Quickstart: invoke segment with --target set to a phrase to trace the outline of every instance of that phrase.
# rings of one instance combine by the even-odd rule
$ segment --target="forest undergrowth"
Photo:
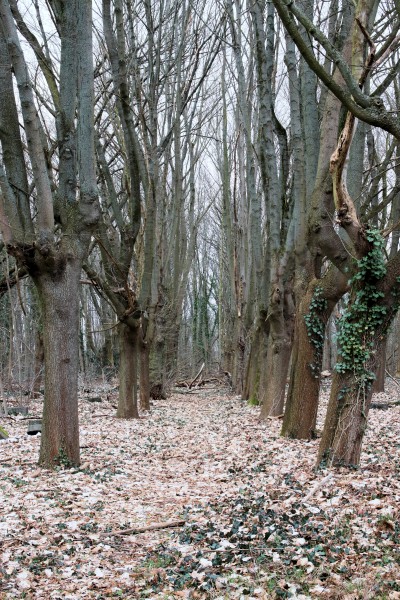
[[[225,390],[205,389],[192,394],[176,394],[166,400],[154,402],[151,412],[138,420],[123,421],[115,418],[116,388],[109,384],[92,385],[89,393],[82,388],[80,399],[81,446],[82,467],[70,469],[67,463],[52,473],[36,466],[41,436],[27,436],[27,419],[0,417],[0,423],[11,435],[0,443],[0,598],[82,599],[87,598],[148,598],[273,599],[277,598],[378,599],[400,599],[400,405],[390,405],[398,400],[400,389],[392,380],[387,382],[387,393],[375,394],[359,470],[314,470],[318,441],[292,441],[279,436],[281,421],[258,422],[259,407],[249,406]],[[325,384],[318,424],[321,430],[329,389]],[[41,400],[30,400],[30,414],[40,416]],[[156,524],[160,529],[135,532],[135,528],[146,528]],[[95,392],[100,402],[88,401]]]

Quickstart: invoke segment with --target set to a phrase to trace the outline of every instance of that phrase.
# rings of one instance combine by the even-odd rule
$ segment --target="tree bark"
[[[315,357],[315,351],[308,334],[304,317],[308,314],[310,304],[316,285],[314,280],[314,285],[310,286],[300,304],[297,311],[294,334],[290,381],[282,429],[282,435],[290,438],[301,439],[315,439],[315,429],[318,405],[320,381],[319,377],[321,366],[322,352],[320,357]],[[320,315],[322,324],[325,317]]]
[[[32,389],[32,395],[35,396],[40,392],[43,376],[44,356],[43,334],[40,323],[37,333],[36,331],[35,355],[34,370],[34,379]]]
[[[117,417],[122,418],[139,418],[137,395],[137,374],[138,328],[132,328],[121,322],[118,327],[119,331],[120,365],[119,363],[119,396],[117,412]]]
[[[142,339],[139,340],[140,348],[140,406],[142,410],[150,410],[150,376],[149,378],[150,370],[150,347],[149,343]]]
[[[279,416],[283,414],[286,389],[286,384],[289,367],[292,346],[291,337],[285,336],[281,339],[274,339],[270,336],[268,347],[266,366],[265,370],[266,376],[266,384],[265,395],[262,407],[260,418],[264,419],[270,416]]]
[[[254,333],[252,341],[251,340],[249,355],[247,361],[245,378],[242,396],[242,399],[247,401],[251,404],[259,404],[260,365],[260,359],[262,352],[262,341],[263,335],[261,319]],[[231,373],[230,369],[227,370]]]
[[[360,460],[361,446],[366,427],[372,395],[374,377],[384,348],[389,327],[400,305],[400,284],[398,274],[400,270],[400,253],[386,264],[384,249],[384,241],[378,231],[367,230],[366,239],[370,245],[370,251],[359,261],[357,274],[352,280],[352,289],[349,303],[339,322],[338,342],[339,346],[339,357],[335,369],[326,419],[318,456],[318,464],[357,466]]]
[[[324,338],[326,325],[335,305],[347,288],[347,277],[343,276],[334,266],[325,274],[324,278],[312,280],[304,296],[299,305],[296,318],[289,389],[282,429],[282,436],[298,439],[314,439],[316,434],[315,430],[320,388],[320,376],[322,365]]]
[[[344,375],[334,372],[329,403],[318,455],[318,464],[327,464],[331,466],[357,466],[360,460],[362,440],[367,426],[367,419],[372,396],[372,387],[366,388],[360,386],[356,375],[352,373]]]
[[[376,373],[376,378],[374,381],[372,389],[374,393],[384,392],[385,390],[386,363],[387,347],[387,340],[386,338],[382,344],[380,352],[378,356],[378,361]]]
[[[60,43],[58,78],[51,76],[51,63],[41,60],[41,49],[22,21],[15,2],[0,1],[0,47],[1,53],[0,78],[3,95],[0,99],[0,139],[3,151],[5,169],[0,164],[0,224],[8,253],[14,256],[19,267],[27,271],[37,287],[42,310],[45,366],[45,394],[39,463],[51,469],[56,464],[79,465],[78,396],[79,342],[79,282],[83,258],[87,255],[92,232],[96,228],[99,217],[94,145],[94,102],[91,0],[84,2],[52,3],[53,14]],[[48,107],[45,125],[41,120],[26,61],[11,9],[20,28],[38,57],[38,64],[50,86],[54,107]],[[26,140],[23,146],[14,93],[18,89],[20,111]],[[45,131],[56,131],[57,140],[46,140]],[[28,180],[36,192],[32,197],[25,188]],[[59,92],[54,86],[59,81]],[[49,148],[54,145],[55,155]]]
[[[78,466],[80,461],[78,415],[79,325],[79,283],[81,268],[80,260],[76,259],[67,259],[64,269],[60,272],[40,273],[34,280],[38,289],[44,323],[43,334],[45,365],[45,389],[41,443],[39,463],[50,468],[58,464]]]
[[[260,398],[262,405],[260,418],[264,419],[270,416],[278,416],[283,414],[287,376],[289,368],[293,336],[294,314],[294,308],[291,294],[291,290],[285,290],[283,285],[274,285],[269,305],[268,326],[269,332],[267,346],[266,364],[262,369],[262,375],[260,383]]]

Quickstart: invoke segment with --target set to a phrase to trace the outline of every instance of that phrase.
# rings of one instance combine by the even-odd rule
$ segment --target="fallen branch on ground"
[[[2,418],[7,418],[14,421],[19,422],[17,421],[29,420],[42,419],[42,415],[40,415],[34,416],[36,415],[28,416],[23,416],[5,415],[1,415]]]
[[[203,390],[201,390],[197,388],[191,390],[187,388],[174,388],[170,391],[175,394],[184,394],[182,395],[191,394],[196,394],[201,392]]]
[[[320,481],[315,484],[314,486],[304,498],[302,502],[305,503],[315,494],[318,489],[319,489],[333,477],[333,473],[329,473],[327,476]]]
[[[143,533],[149,531],[158,530],[168,528],[177,527],[181,526],[185,524],[185,520],[175,520],[142,527],[115,531],[107,532],[101,534],[101,537],[122,536],[126,535]]]
[[[400,405],[400,401],[396,401],[394,402],[386,403],[372,402],[370,406],[371,409],[377,409],[386,410],[392,407]]]
[[[191,389],[193,385],[198,379],[201,375],[204,369],[205,365],[204,361],[199,371],[195,377],[191,382],[189,385],[189,389]]]

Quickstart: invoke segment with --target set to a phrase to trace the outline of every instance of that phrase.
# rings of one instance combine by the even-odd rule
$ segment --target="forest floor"
[[[86,598],[217,599],[321,598],[326,599],[400,599],[400,406],[372,409],[359,470],[314,470],[318,441],[297,441],[279,438],[281,421],[258,422],[259,409],[222,390],[205,389],[195,394],[178,394],[162,401],[155,401],[151,413],[138,420],[125,421],[114,418],[117,390],[102,383],[80,397],[82,463],[80,469],[61,468],[52,472],[37,467],[40,436],[27,436],[27,419],[0,417],[0,424],[8,430],[10,438],[0,442],[0,598],[82,599]],[[392,380],[387,381],[387,393],[374,395],[374,403],[397,402],[400,390]],[[178,521],[178,526],[136,533],[127,530]],[[41,401],[30,400],[30,414],[41,415]],[[326,382],[319,422],[320,429],[329,388]],[[102,398],[97,404],[87,401],[92,392]]]

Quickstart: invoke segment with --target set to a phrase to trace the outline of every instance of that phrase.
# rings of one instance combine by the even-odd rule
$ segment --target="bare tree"
[[[346,182],[346,162],[355,127],[355,116],[398,137],[398,122],[380,96],[392,84],[398,69],[398,61],[386,77],[381,77],[374,91],[368,94],[370,75],[385,60],[392,49],[398,29],[398,21],[394,23],[393,30],[377,51],[368,32],[375,13],[373,3],[359,2],[356,6],[344,53],[340,53],[319,28],[315,26],[299,7],[293,4],[288,6],[279,0],[275,0],[275,5],[288,31],[305,59],[334,96],[338,98],[348,110],[337,145],[329,160],[332,187],[325,186],[325,204],[320,202],[320,209],[314,212],[313,221],[321,253],[327,256],[350,281],[350,299],[339,326],[339,356],[335,371],[327,417],[320,447],[319,461],[326,460],[331,464],[358,464],[372,392],[372,385],[388,328],[398,308],[399,253],[395,252],[392,259],[386,260],[384,236],[370,224],[361,222],[356,205],[348,192]],[[295,18],[320,45],[341,77],[335,77],[318,61],[311,48],[305,45],[296,25]],[[323,239],[320,232],[329,214],[328,210],[336,212],[341,238],[334,230]],[[322,321],[318,318],[315,324],[323,336]],[[367,45],[369,49],[368,58],[364,61],[364,50]],[[354,256],[349,269],[348,256]],[[310,309],[309,320],[314,318]],[[343,256],[343,246],[347,251]]]
[[[1,228],[8,252],[16,258],[17,264],[26,268],[38,289],[43,319],[43,333],[45,364],[45,395],[40,456],[40,463],[50,468],[61,461],[79,465],[79,444],[77,386],[79,346],[79,283],[82,263],[86,256],[92,231],[96,227],[99,217],[95,168],[93,113],[92,16],[91,2],[50,2],[61,45],[59,83],[48,58],[37,48],[37,57],[51,88],[52,105],[47,115],[57,133],[57,154],[52,158],[44,134],[45,124],[41,121],[36,106],[35,97],[11,8],[17,20],[16,3],[1,0],[0,5],[1,80],[0,129],[2,160],[0,168]],[[23,123],[23,130],[20,125],[12,77],[16,80]]]

